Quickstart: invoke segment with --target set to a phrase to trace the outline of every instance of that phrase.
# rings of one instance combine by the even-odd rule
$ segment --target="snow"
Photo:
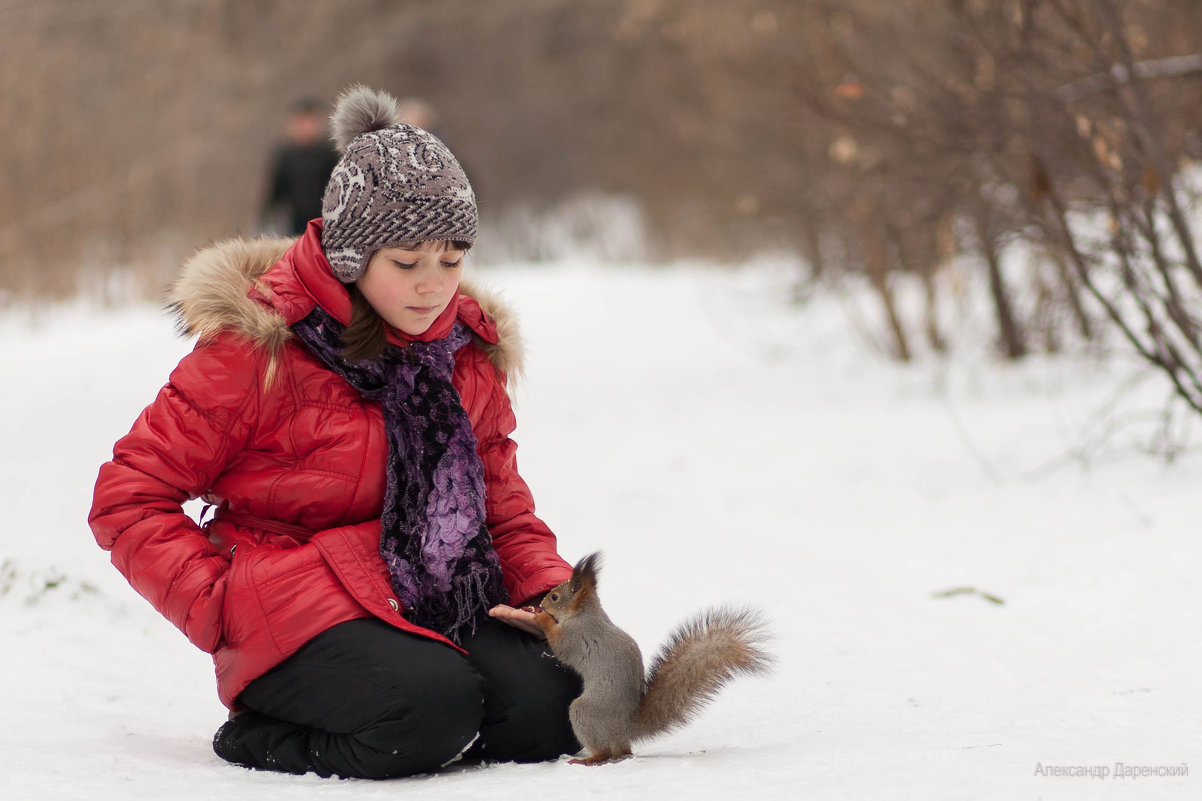
[[[1202,762],[1202,630],[1196,495],[1202,460],[1188,447],[1170,464],[1141,451],[1157,440],[1165,392],[1156,378],[1119,353],[1100,360],[1069,356],[1006,366],[970,352],[904,367],[884,361],[858,334],[842,301],[819,295],[800,307],[787,304],[788,276],[777,269],[607,268],[580,264],[481,269],[522,312],[529,372],[517,391],[521,468],[569,560],[603,549],[602,594],[611,616],[651,652],[673,624],[705,605],[756,604],[772,619],[778,663],[771,677],[738,680],[692,727],[638,747],[636,759],[595,769],[558,763],[475,767],[391,782],[338,781],[246,771],[219,761],[208,742],[226,713],[216,700],[211,663],[128,587],[92,539],[85,522],[97,469],[188,347],[162,312],[148,305],[102,310],[79,304],[0,319],[0,371],[3,375],[0,561],[0,739],[6,799],[409,798],[579,798],[732,799],[1194,798]],[[1114,778],[1115,765],[1189,767],[1189,775]],[[1109,779],[1062,775],[1079,766],[1105,767]]]

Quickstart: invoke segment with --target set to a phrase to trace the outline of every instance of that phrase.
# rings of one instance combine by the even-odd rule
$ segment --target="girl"
[[[172,291],[172,307],[197,344],[100,470],[89,520],[95,537],[130,584],[215,661],[219,696],[232,714],[213,739],[215,753],[232,763],[285,772],[380,778],[432,771],[467,754],[483,759],[538,761],[577,751],[566,708],[580,690],[577,677],[551,658],[529,611],[516,609],[571,576],[516,469],[507,377],[520,372],[520,346],[507,310],[461,282],[463,259],[478,229],[474,193],[459,163],[438,138],[399,121],[395,99],[358,86],[340,96],[332,121],[334,139],[343,153],[324,193],[323,213],[298,240],[232,240],[200,253],[187,264]],[[217,511],[202,528],[185,515],[180,503],[200,496]]]

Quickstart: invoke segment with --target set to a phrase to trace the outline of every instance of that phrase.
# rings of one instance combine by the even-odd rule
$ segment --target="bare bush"
[[[1066,337],[1094,338],[1101,315],[1144,357],[1164,371],[1185,401],[1199,409],[1197,314],[1202,287],[1183,171],[1196,156],[1201,57],[1197,52],[1200,9],[1193,5],[1111,0],[1007,0],[996,2],[912,0],[888,5],[868,1],[828,4],[834,58],[807,61],[799,96],[826,127],[829,161],[821,167],[825,229],[834,229],[881,294],[900,357],[907,355],[906,322],[899,319],[880,271],[928,274],[952,251],[977,258],[988,278],[1000,353],[1018,359],[1035,347],[1057,348]],[[1021,291],[1036,295],[1024,317],[1002,264],[1002,251],[1015,240],[1031,243],[1043,263]],[[936,232],[950,217],[965,223],[947,247],[904,246],[911,231]],[[1060,328],[1049,328],[1053,306],[1066,310]]]

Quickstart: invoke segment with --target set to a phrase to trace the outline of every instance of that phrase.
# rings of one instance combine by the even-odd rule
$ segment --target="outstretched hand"
[[[542,630],[535,621],[535,610],[533,606],[527,606],[520,609],[505,605],[497,605],[489,610],[489,615],[494,618],[514,627],[541,638],[545,636]]]

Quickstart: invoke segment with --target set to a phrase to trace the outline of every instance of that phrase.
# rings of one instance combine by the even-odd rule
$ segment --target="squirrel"
[[[762,616],[754,610],[711,609],[687,620],[674,630],[645,673],[641,652],[635,640],[612,622],[601,606],[596,587],[601,555],[595,552],[579,560],[569,580],[548,591],[535,611],[535,620],[544,633],[554,657],[582,676],[583,692],[570,704],[569,717],[575,736],[589,752],[587,758],[570,760],[574,764],[599,764],[631,756],[631,744],[684,726],[737,674],[766,673],[773,660],[763,646],[768,637]]]

